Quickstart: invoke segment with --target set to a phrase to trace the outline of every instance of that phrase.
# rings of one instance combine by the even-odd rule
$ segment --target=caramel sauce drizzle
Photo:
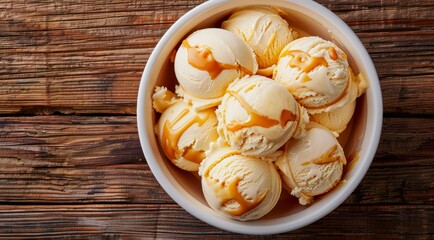
[[[205,160],[206,155],[204,151],[202,150],[193,150],[191,145],[189,147],[185,149],[183,154],[182,155],[184,158],[192,162],[199,164],[201,163],[204,158]]]
[[[285,127],[288,121],[296,121],[298,120],[298,116],[291,112],[291,111],[284,109],[281,113],[280,121],[282,128]]]
[[[332,156],[333,153],[337,150],[338,146],[336,145],[334,145],[326,152],[319,157],[315,159],[305,162],[304,162],[300,165],[304,166],[313,163],[319,165],[327,164],[332,162],[340,160],[340,157],[338,156]]]
[[[303,51],[299,50],[287,50],[280,55],[280,57],[286,56],[290,56],[294,57],[290,60],[289,65],[291,67],[296,67],[302,70],[303,72],[308,73],[313,69],[320,65],[327,67],[328,67],[328,63],[327,62],[323,57],[313,57],[309,55],[309,54]]]
[[[194,67],[200,70],[207,71],[211,79],[214,80],[223,70],[228,69],[235,69],[241,72],[243,77],[245,74],[252,75],[254,74],[251,71],[244,67],[240,65],[235,65],[222,63],[217,61],[214,57],[210,49],[204,47],[192,46],[189,44],[187,40],[183,40],[182,45],[188,50],[188,63]]]
[[[357,150],[353,152],[347,156],[348,162],[352,162],[353,160],[356,161],[360,158],[359,154],[361,150],[360,148],[359,150]]]
[[[280,123],[282,127],[286,126],[288,121],[297,121],[297,116],[288,110],[284,109],[281,113],[280,121],[275,119],[272,119],[266,116],[261,115],[254,110],[241,96],[234,92],[230,91],[228,93],[235,97],[239,102],[244,109],[248,112],[249,116],[249,120],[243,123],[235,123],[226,125],[229,131],[237,131],[243,128],[248,127],[257,126],[267,128],[269,128],[279,124]]]
[[[321,106],[318,106],[314,107],[312,106],[307,108],[310,109],[318,109],[330,106],[342,100],[348,92],[348,90],[350,83],[351,79],[349,79],[346,84],[344,91],[342,91],[341,95],[334,100],[328,103]],[[348,67],[349,71],[351,71],[350,67],[349,69]]]
[[[236,178],[229,183],[227,187],[225,187],[226,184],[222,184],[223,188],[216,189],[216,193],[220,195],[221,201],[220,203],[225,211],[233,216],[240,216],[250,211],[255,208],[260,204],[261,204],[265,197],[268,191],[266,191],[257,197],[257,198],[250,201],[246,200],[241,194],[238,188],[239,183],[240,179]],[[231,201],[235,201],[240,205],[234,209],[230,209],[224,206]]]
[[[361,149],[358,150],[350,154],[348,155],[350,156],[346,157],[347,159],[347,166],[345,170],[346,174],[347,173],[352,170],[360,158],[359,152],[360,154]]]
[[[174,63],[176,55],[177,50],[175,49],[173,49],[170,54],[169,59],[171,63]]]
[[[309,76],[308,77],[306,73],[301,80],[302,82],[306,82],[311,81],[311,77],[310,79]]]
[[[226,212],[234,216],[240,216],[248,212],[258,206],[264,199],[268,191],[264,192],[257,198],[251,201],[246,200],[239,191],[238,186],[240,179],[236,178],[228,184],[224,182],[219,183],[218,179],[213,179],[209,177],[209,173],[215,166],[228,157],[241,154],[237,152],[231,151],[226,153],[221,156],[209,166],[208,166],[203,175],[209,184],[215,186],[214,191],[221,200],[220,204]],[[225,205],[231,201],[235,201],[240,205],[235,209],[228,209]]]
[[[171,101],[172,99],[176,99],[177,97],[177,95],[171,91],[169,90],[168,89],[165,93],[164,98],[163,96],[162,100],[167,101]]]
[[[337,52],[336,51],[334,47],[329,47],[328,50],[329,55],[332,60],[337,60],[338,58]]]
[[[205,123],[210,116],[210,113],[207,114],[205,118],[201,119],[198,115],[194,115],[194,117],[190,118],[183,126],[177,129],[173,129],[176,123],[185,117],[190,111],[189,109],[183,109],[178,115],[175,119],[171,122],[167,120],[164,123],[162,137],[162,148],[166,155],[170,160],[174,160],[177,158],[176,155],[179,155],[192,162],[199,164],[205,157],[205,153],[202,151],[195,151],[190,147],[182,151],[177,147],[179,139],[184,132],[192,125],[197,122],[200,127]]]

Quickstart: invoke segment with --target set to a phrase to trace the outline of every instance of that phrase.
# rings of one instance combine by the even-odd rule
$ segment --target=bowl
[[[171,26],[158,43],[148,60],[141,79],[138,95],[137,112],[138,131],[142,149],[148,164],[155,177],[166,192],[184,209],[197,218],[213,226],[229,231],[238,233],[259,235],[280,233],[294,230],[314,222],[328,214],[342,203],[355,189],[366,173],[374,157],[379,141],[382,125],[382,99],[379,81],[374,65],[362,43],[350,28],[336,15],[324,7],[312,1],[286,0],[240,0],[236,1],[225,0],[206,2],[189,11]],[[317,198],[310,206],[300,206],[296,200],[283,190],[281,198],[276,206],[269,214],[258,220],[244,222],[226,218],[213,211],[206,202],[201,190],[200,181],[193,174],[178,169],[167,160],[160,148],[154,132],[154,126],[156,122],[156,115],[152,107],[152,96],[154,88],[157,84],[172,87],[176,81],[173,66],[169,59],[172,51],[177,48],[182,40],[195,30],[208,27],[219,27],[221,22],[228,17],[233,10],[252,5],[264,5],[276,7],[286,13],[283,17],[289,22],[290,26],[298,30],[303,30],[310,35],[315,35],[334,42],[348,55],[349,63],[356,75],[367,79],[370,85],[365,94],[358,98],[356,112],[350,125],[345,132],[341,135],[340,139],[348,158],[348,163],[345,168],[343,178],[346,182],[340,185],[330,192]]]

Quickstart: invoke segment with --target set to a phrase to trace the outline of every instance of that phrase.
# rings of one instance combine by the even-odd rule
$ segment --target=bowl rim
[[[190,10],[173,24],[162,37],[152,52],[145,66],[140,82],[137,100],[137,124],[140,143],[147,162],[156,179],[170,197],[185,210],[202,221],[218,228],[236,233],[260,235],[281,233],[295,230],[312,223],[327,215],[345,201],[359,184],[371,165],[379,143],[382,128],[383,110],[382,95],[378,76],[374,65],[367,51],[358,37],[346,23],[331,11],[318,3],[311,1],[283,0],[272,0],[265,3],[261,0],[240,0],[236,1],[226,0],[216,1],[212,0],[203,3]],[[184,25],[208,9],[223,6],[230,2],[230,9],[250,5],[270,5],[274,6],[294,4],[304,8],[308,8],[334,23],[336,27],[349,41],[364,65],[369,83],[370,98],[366,99],[376,104],[369,105],[367,122],[369,122],[371,128],[367,138],[366,133],[363,142],[367,142],[368,152],[359,159],[364,162],[361,168],[356,169],[352,181],[345,185],[335,198],[337,200],[327,202],[324,206],[320,206],[318,212],[301,216],[294,222],[280,222],[273,225],[259,225],[252,222],[240,222],[235,220],[220,218],[211,215],[201,214],[201,210],[206,211],[205,206],[199,206],[193,203],[196,199],[187,194],[185,190],[176,188],[170,181],[174,176],[166,176],[157,163],[158,153],[154,153],[150,138],[155,139],[154,134],[146,125],[150,116],[146,117],[145,103],[147,94],[154,85],[150,86],[149,82],[154,70],[153,67],[159,58],[159,54],[170,41],[172,36]]]

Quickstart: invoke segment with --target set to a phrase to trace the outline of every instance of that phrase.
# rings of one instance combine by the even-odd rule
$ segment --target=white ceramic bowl
[[[166,32],[157,45],[149,58],[140,82],[137,107],[137,118],[139,134],[142,148],[148,164],[155,177],[167,193],[184,209],[199,219],[211,225],[228,231],[247,234],[272,234],[291,231],[309,224],[323,217],[341,204],[355,189],[366,173],[374,157],[379,141],[382,124],[382,99],[378,77],[372,61],[362,43],[349,27],[338,17],[326,8],[312,1],[288,0],[239,0],[235,1],[224,0],[222,1],[208,1],[194,8],[182,17]],[[278,8],[287,13],[286,17],[290,25],[303,29],[311,35],[316,35],[334,42],[340,46],[349,56],[350,64],[356,74],[359,73],[369,80],[370,86],[364,95],[358,99],[357,109],[352,124],[352,129],[348,129],[344,135],[349,137],[344,146],[346,154],[358,153],[359,158],[346,165],[346,171],[343,178],[347,181],[337,188],[321,197],[316,199],[314,203],[308,206],[301,206],[288,194],[283,194],[277,206],[268,214],[259,220],[244,222],[228,219],[214,212],[207,204],[202,194],[199,180],[189,173],[176,168],[165,158],[156,139],[153,128],[156,121],[151,98],[155,85],[174,85],[176,81],[174,75],[173,64],[168,60],[171,52],[189,34],[195,30],[211,26],[218,27],[223,20],[227,18],[234,9],[251,5],[264,5],[264,4]]]

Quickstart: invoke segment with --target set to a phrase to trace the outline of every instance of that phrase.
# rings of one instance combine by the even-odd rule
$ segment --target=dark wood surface
[[[151,173],[141,150],[137,134],[135,110],[138,87],[142,71],[153,48],[164,33],[178,18],[203,1],[50,1],[0,0],[0,238],[123,238],[203,238],[236,239],[291,238],[310,239],[317,237],[334,239],[340,237],[374,239],[432,239],[434,235],[434,6],[433,0],[393,1],[362,0],[318,1],[341,17],[358,35],[368,50],[377,68],[383,93],[385,118],[380,145],[371,168],[355,192],[337,209],[319,221],[296,231],[268,237],[245,236],[226,232],[203,223],[180,208],[161,188]]]

